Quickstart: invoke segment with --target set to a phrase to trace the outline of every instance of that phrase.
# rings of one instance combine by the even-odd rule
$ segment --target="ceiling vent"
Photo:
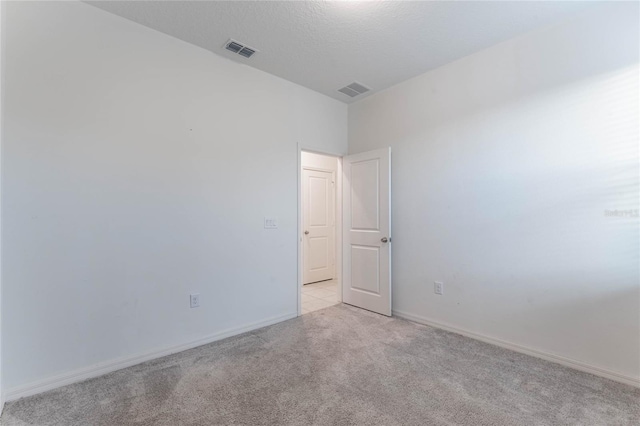
[[[244,57],[249,58],[257,52],[257,50],[253,48],[247,46],[242,43],[236,41],[231,39],[229,39],[224,46],[225,49],[240,55]]]
[[[350,97],[355,97],[364,93],[370,91],[370,89],[356,82],[354,82],[338,90],[340,92]]]

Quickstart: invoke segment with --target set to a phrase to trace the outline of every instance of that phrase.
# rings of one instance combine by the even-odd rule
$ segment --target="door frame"
[[[296,287],[297,297],[297,316],[302,316],[302,305],[301,300],[303,281],[303,262],[302,245],[303,241],[302,206],[302,151],[306,152],[334,157],[337,159],[336,181],[334,194],[335,200],[336,217],[335,222],[335,257],[335,273],[337,284],[339,302],[342,302],[342,195],[342,161],[343,153],[339,153],[323,151],[297,143],[297,209],[298,213],[297,240],[297,254],[298,258],[297,269],[297,283]]]

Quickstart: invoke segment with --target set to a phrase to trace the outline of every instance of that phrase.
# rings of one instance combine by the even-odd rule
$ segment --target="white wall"
[[[301,151],[301,163],[303,168],[308,167],[313,168],[317,168],[337,172],[338,162],[338,158],[336,157],[311,152]]]
[[[605,217],[605,210],[638,210],[639,46],[638,3],[617,3],[600,7],[559,26],[530,33],[432,71],[349,106],[349,152],[355,153],[391,145],[393,153],[393,311],[427,322],[435,322],[605,370],[615,376],[639,384],[640,370],[639,218]],[[445,281],[444,296],[432,292],[435,279]]]
[[[145,353],[262,322],[297,315],[297,143],[324,151],[346,153],[347,105],[79,2],[7,3],[7,32],[5,106],[6,121],[2,173],[3,267],[3,385],[15,395],[28,384],[99,363]],[[277,216],[280,229],[263,230],[263,216]],[[189,309],[189,292],[200,292],[201,308]]]

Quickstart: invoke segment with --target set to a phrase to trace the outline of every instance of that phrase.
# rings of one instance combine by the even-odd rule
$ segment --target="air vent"
[[[354,82],[338,90],[340,92],[350,97],[355,97],[364,93],[370,91],[370,89],[356,82]]]
[[[247,46],[234,40],[230,39],[225,43],[224,48],[232,52],[240,55],[246,58],[249,58],[257,52],[256,49]]]
[[[243,47],[238,53],[239,54],[242,56],[249,58],[250,57],[255,53],[255,50],[252,49],[247,47]]]

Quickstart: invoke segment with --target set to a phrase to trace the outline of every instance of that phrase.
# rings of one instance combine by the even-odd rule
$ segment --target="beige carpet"
[[[4,425],[413,425],[640,425],[640,390],[446,332],[397,319],[392,319],[342,305],[338,305],[269,327],[8,404],[0,422]]]

